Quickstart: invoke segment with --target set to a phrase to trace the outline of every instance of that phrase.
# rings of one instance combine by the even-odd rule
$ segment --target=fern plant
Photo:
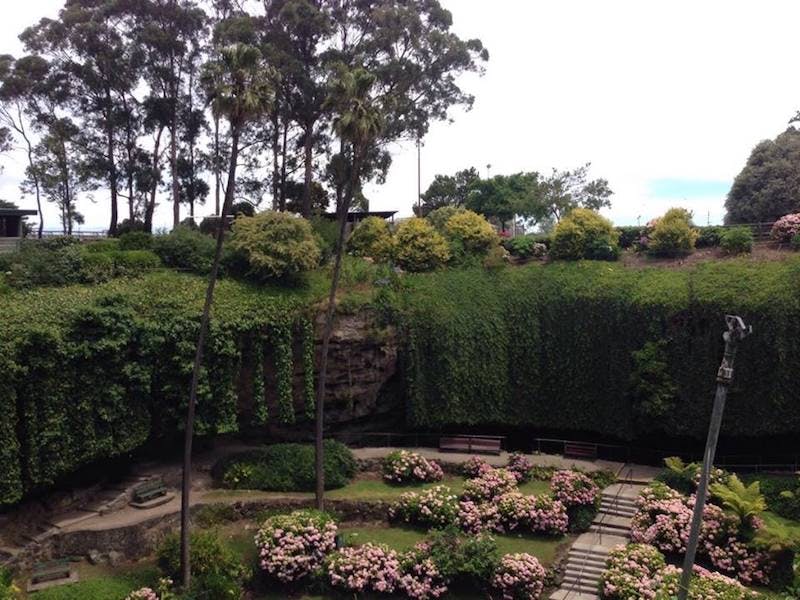
[[[766,500],[760,489],[760,481],[755,481],[746,486],[736,475],[731,475],[725,483],[714,483],[709,488],[713,497],[717,498],[728,513],[737,517],[740,525],[740,532],[748,539],[752,538],[754,519],[767,510]]]

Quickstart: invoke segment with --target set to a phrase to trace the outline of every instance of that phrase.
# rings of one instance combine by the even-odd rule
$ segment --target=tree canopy
[[[725,219],[729,224],[744,223],[773,222],[787,214],[800,212],[800,131],[791,126],[773,140],[765,140],[756,145],[742,170],[736,177],[725,202],[727,213]]]

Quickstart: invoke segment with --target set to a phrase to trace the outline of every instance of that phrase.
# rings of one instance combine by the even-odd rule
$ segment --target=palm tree
[[[315,421],[315,450],[316,506],[319,511],[324,509],[324,403],[329,345],[332,334],[335,309],[335,300],[340,278],[342,257],[344,252],[347,216],[354,195],[360,188],[360,181],[366,157],[370,149],[380,137],[383,127],[383,111],[371,94],[376,78],[363,68],[352,69],[338,64],[326,104],[334,115],[333,128],[341,140],[341,159],[347,158],[347,181],[342,198],[337,207],[337,216],[339,230],[323,335],[321,359],[317,391]]]
[[[191,460],[197,392],[205,340],[209,326],[214,290],[218,276],[224,238],[225,222],[231,208],[235,194],[235,181],[241,133],[248,123],[268,110],[271,103],[272,93],[268,78],[271,71],[264,63],[261,53],[257,48],[242,43],[221,49],[218,57],[205,64],[202,81],[215,116],[221,116],[229,120],[231,135],[231,146],[226,193],[216,232],[216,249],[207,287],[194,361],[186,420],[182,486],[181,525],[181,570],[183,587],[188,589],[191,582],[189,515],[191,484]]]

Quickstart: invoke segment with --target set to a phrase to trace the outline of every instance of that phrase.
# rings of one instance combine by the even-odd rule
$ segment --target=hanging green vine
[[[293,371],[292,348],[292,331],[289,323],[282,323],[273,327],[273,341],[277,382],[278,408],[278,415],[281,423],[295,423],[295,417],[292,388]]]
[[[315,415],[316,400],[315,379],[315,339],[313,322],[309,319],[304,319],[301,324],[302,330],[304,386],[305,408],[306,415],[309,419],[313,419]]]
[[[252,344],[253,392],[254,420],[256,425],[263,425],[267,423],[268,419],[268,409],[265,395],[264,374],[264,367],[263,348],[264,340],[261,335],[255,335]]]

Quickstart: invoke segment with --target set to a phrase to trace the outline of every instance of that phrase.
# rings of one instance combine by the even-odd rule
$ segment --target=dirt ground
[[[732,256],[727,255],[719,248],[701,248],[686,257],[661,259],[649,257],[645,254],[635,252],[630,249],[624,251],[620,258],[621,263],[629,267],[657,267],[675,269],[692,266],[703,262],[731,260],[736,259],[749,261],[755,263],[786,260],[800,256],[800,253],[793,251],[787,247],[782,247],[770,242],[759,242],[754,244],[752,253],[748,255]]]

